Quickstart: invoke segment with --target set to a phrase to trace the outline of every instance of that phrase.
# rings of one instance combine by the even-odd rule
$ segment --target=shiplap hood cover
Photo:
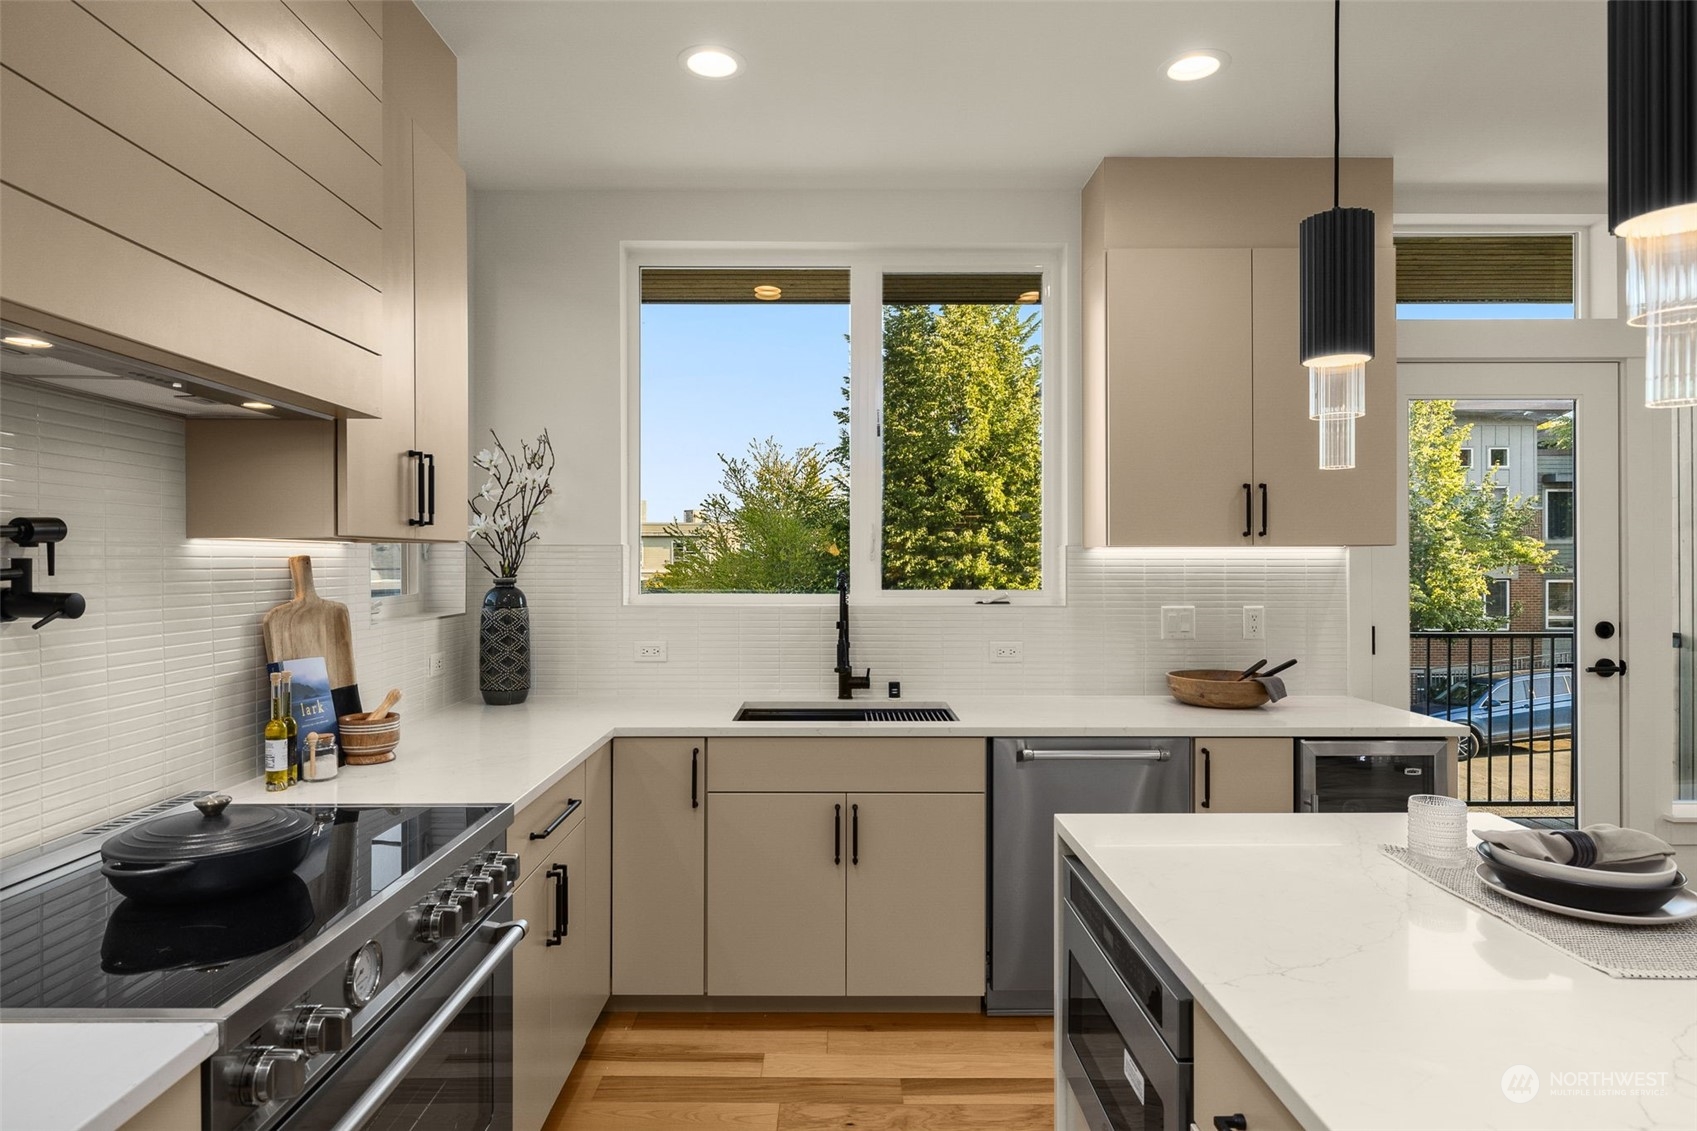
[[[916,188],[1079,189],[1104,155],[1321,156],[1331,149],[1331,1],[1327,0],[820,0],[816,2],[633,2],[626,0],[420,0],[420,7],[460,59],[462,158],[477,189],[620,188]],[[1399,188],[1559,191],[1603,207],[1605,168],[1605,7],[1602,0],[1354,0],[1344,5],[1345,156],[1394,156]],[[677,62],[681,50],[704,42],[730,46],[747,60],[744,74],[718,82],[691,77]],[[1164,62],[1195,47],[1225,50],[1232,61],[1214,78],[1182,85],[1164,78]]]

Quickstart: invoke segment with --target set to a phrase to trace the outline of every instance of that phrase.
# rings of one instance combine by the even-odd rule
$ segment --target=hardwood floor
[[[604,1013],[550,1115],[544,1131],[640,1131],[730,1129],[741,1131],[1049,1131],[1053,1128],[1052,1023],[1050,1018],[989,1018],[974,1014],[625,1013]]]

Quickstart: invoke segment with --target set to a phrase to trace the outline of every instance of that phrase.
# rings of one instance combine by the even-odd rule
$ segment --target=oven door
[[[1062,1070],[1089,1131],[1184,1131],[1189,1126],[1192,1083],[1191,1064],[1175,1058],[1070,905],[1065,908],[1064,937],[1066,952]]]
[[[378,1024],[296,1106],[278,1126],[279,1131],[342,1131],[428,1128],[432,1131],[512,1131],[512,949],[523,936],[524,924],[511,922],[511,901],[505,901]]]

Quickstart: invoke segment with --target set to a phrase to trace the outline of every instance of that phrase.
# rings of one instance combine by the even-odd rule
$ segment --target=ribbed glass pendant
[[[1697,406],[1697,0],[1609,0],[1609,199],[1611,232],[1626,239],[1628,249],[1627,310],[1629,324],[1646,327],[1646,403],[1651,407]]]

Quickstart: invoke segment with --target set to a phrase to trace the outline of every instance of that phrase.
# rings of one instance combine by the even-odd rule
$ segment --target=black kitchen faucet
[[[838,698],[842,700],[852,699],[854,689],[869,689],[871,685],[870,668],[861,676],[854,675],[850,659],[848,592],[848,573],[840,569],[837,573],[837,590],[839,598],[839,617],[837,624],[836,666],[834,670],[838,678]]]

